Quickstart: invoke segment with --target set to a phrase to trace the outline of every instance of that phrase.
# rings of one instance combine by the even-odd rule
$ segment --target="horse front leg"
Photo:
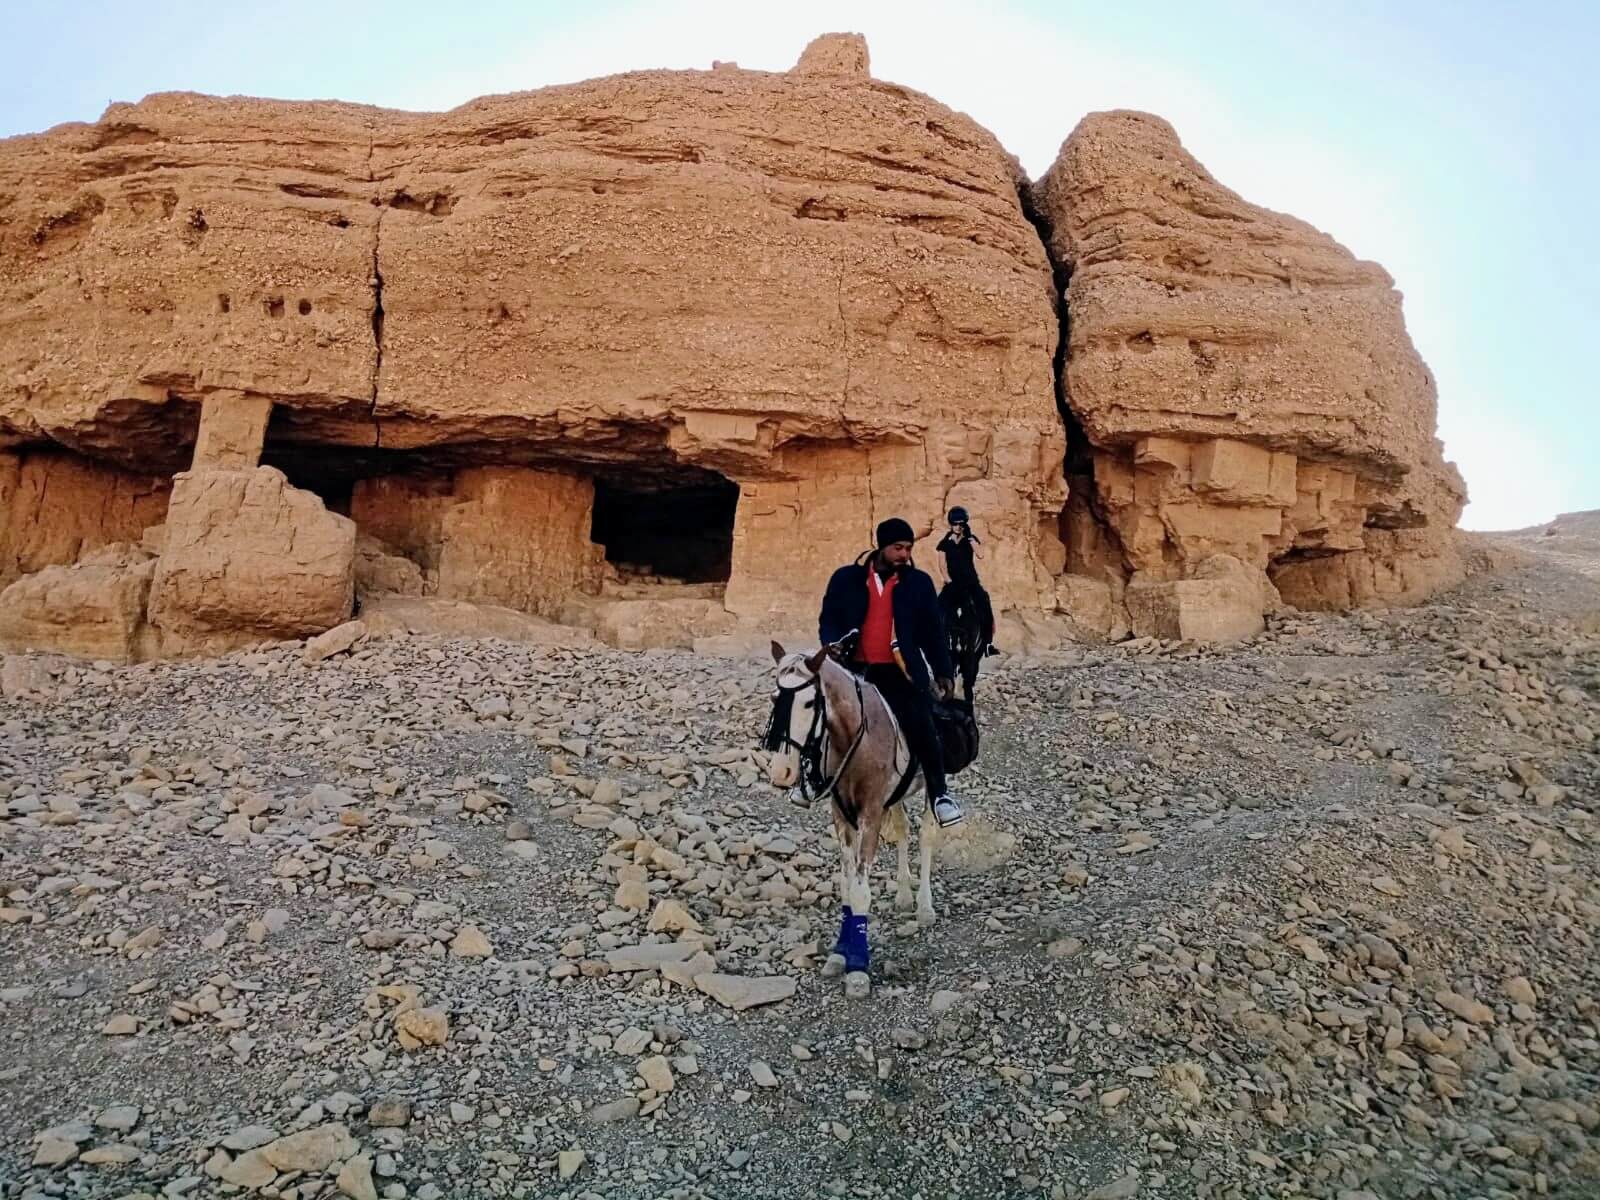
[[[847,963],[847,951],[851,938],[855,881],[855,853],[853,832],[835,808],[833,812],[835,838],[840,857],[840,897],[842,908],[840,927],[835,943],[822,968],[824,978],[834,978],[845,974]]]
[[[872,905],[870,871],[876,853],[882,814],[881,810],[870,815],[864,814],[855,839],[853,909],[851,937],[846,949],[846,997],[852,999],[864,999],[870,994],[870,953],[868,939],[868,927]]]

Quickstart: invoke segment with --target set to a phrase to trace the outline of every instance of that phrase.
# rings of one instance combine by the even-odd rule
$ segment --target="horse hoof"
[[[868,998],[871,991],[870,977],[866,971],[850,972],[845,979],[845,992],[847,999],[856,1000]]]
[[[910,911],[915,905],[915,898],[909,889],[902,892],[897,892],[895,900],[895,907],[897,911]]]
[[[828,956],[820,972],[824,978],[834,978],[844,974],[846,962],[843,954],[833,953]]]
[[[926,908],[918,908],[916,916],[916,921],[919,926],[925,928],[932,926],[936,920],[936,912],[930,907]]]

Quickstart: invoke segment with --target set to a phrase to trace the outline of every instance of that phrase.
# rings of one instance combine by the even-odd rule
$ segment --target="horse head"
[[[768,779],[776,787],[787,789],[799,784],[803,767],[801,751],[815,732],[819,732],[818,707],[821,702],[819,675],[826,657],[826,650],[819,650],[809,657],[801,652],[789,653],[774,640],[771,649],[776,668],[776,688],[773,699],[773,709],[763,746],[769,752]]]

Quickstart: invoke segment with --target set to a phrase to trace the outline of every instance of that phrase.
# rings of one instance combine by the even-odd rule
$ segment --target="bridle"
[[[840,782],[865,738],[869,724],[861,679],[853,676],[861,719],[859,727],[832,775],[826,773],[823,764],[829,739],[826,700],[820,669],[808,679],[795,685],[777,684],[773,696],[773,711],[761,746],[770,753],[794,749],[801,759],[799,786],[808,804],[831,798],[852,826],[857,822],[853,808],[838,790]],[[797,696],[808,689],[814,691],[816,699],[810,724],[803,742],[795,742],[792,731],[793,706]]]

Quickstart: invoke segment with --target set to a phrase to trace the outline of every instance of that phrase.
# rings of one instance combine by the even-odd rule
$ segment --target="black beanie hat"
[[[907,521],[893,516],[877,525],[876,534],[877,545],[880,550],[897,542],[913,542],[915,538],[914,531]]]

